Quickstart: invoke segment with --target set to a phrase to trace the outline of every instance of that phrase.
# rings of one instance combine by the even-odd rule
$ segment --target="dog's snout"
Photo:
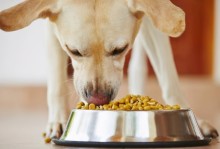
[[[108,103],[114,98],[113,95],[114,94],[113,90],[110,86],[103,84],[105,85],[95,84],[95,85],[91,83],[88,83],[85,89],[84,90],[84,97],[87,101],[89,103],[93,103],[97,105],[103,105]]]

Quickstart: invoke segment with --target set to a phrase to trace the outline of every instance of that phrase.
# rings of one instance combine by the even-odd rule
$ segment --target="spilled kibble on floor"
[[[46,137],[45,140],[44,138],[45,143],[50,143],[51,142],[51,138]]]
[[[42,136],[44,139],[45,144],[46,143],[50,143],[51,142],[51,138],[47,137],[46,138],[46,133],[44,132],[43,131]]]
[[[83,102],[79,102],[76,107],[76,109],[91,110],[122,110],[131,111],[129,110],[135,111],[139,111],[158,110],[179,110],[181,106],[177,105],[172,105],[174,106],[168,105],[163,105],[154,99],[148,96],[134,95],[127,95],[127,96],[118,100],[111,101],[109,104],[101,105],[97,106],[99,105],[92,104],[94,103],[88,104]]]

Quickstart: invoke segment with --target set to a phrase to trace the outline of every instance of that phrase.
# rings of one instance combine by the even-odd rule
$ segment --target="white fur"
[[[129,93],[132,94],[138,94],[142,95],[146,94],[147,78],[148,75],[147,70],[147,56],[141,40],[140,39],[140,34],[138,34],[134,43],[133,49],[131,55],[130,62],[129,60],[128,75]]]
[[[67,70],[67,54],[62,49],[56,37],[51,23],[48,23],[48,31],[47,35],[48,43],[48,73],[48,81],[47,98],[49,114],[48,117],[48,123],[47,134],[51,134],[51,136],[55,136],[56,135],[56,131],[60,129],[57,125],[60,124],[65,124],[68,117],[68,106],[67,101],[68,103],[68,97],[69,93],[67,83],[68,83]],[[54,132],[50,132],[52,128],[53,131]],[[53,128],[57,127],[54,130]]]

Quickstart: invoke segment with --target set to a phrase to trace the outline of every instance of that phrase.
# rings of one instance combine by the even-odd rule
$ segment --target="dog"
[[[179,86],[178,77],[174,63],[168,36],[177,37],[181,35],[185,29],[185,14],[183,10],[175,5],[169,0],[27,0],[17,5],[0,12],[0,28],[5,31],[12,31],[21,29],[29,25],[35,20],[39,18],[48,18],[48,44],[49,56],[48,60],[49,66],[48,91],[47,95],[49,112],[48,124],[46,133],[48,138],[60,137],[64,126],[68,117],[67,92],[67,85],[63,82],[68,79],[66,72],[67,59],[70,57],[74,71],[73,81],[76,91],[82,100],[99,105],[105,104],[114,99],[118,91],[123,75],[123,71],[125,56],[132,47],[133,50],[129,70],[129,89],[132,94],[144,94],[144,90],[146,78],[146,53],[151,62],[162,90],[162,94],[164,99],[167,104],[178,104],[184,107],[189,107],[185,101]],[[205,136],[217,137],[218,133],[212,126],[203,120],[199,120],[199,124],[202,131]]]

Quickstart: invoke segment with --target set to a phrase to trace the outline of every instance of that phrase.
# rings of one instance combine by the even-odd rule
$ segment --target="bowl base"
[[[103,147],[108,148],[143,148],[160,147],[186,147],[199,146],[203,146],[207,145],[211,142],[211,138],[207,138],[203,140],[184,141],[163,142],[98,142],[74,141],[67,141],[56,139],[51,140],[57,145],[65,146],[80,147],[95,147],[99,148]]]

